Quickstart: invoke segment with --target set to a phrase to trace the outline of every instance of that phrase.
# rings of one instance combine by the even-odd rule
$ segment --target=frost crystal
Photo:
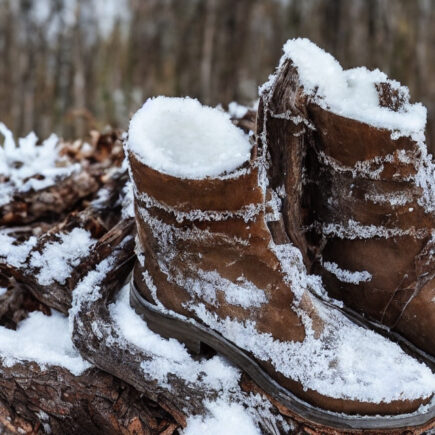
[[[237,403],[228,403],[222,400],[214,402],[207,402],[206,406],[210,413],[208,416],[191,416],[187,421],[187,426],[182,433],[185,435],[201,435],[205,434],[210,435],[237,435],[241,434],[246,435],[260,435],[261,433],[259,429],[254,423],[251,417],[243,406]]]
[[[312,389],[330,397],[379,403],[383,401],[388,403],[393,400],[414,399],[424,397],[430,397],[435,389],[435,377],[429,368],[409,356],[396,344],[373,332],[355,325],[337,310],[325,307],[322,303],[313,299],[316,308],[325,324],[320,339],[315,337],[310,325],[310,319],[304,314],[301,318],[305,326],[307,334],[303,342],[283,341],[276,340],[270,333],[258,333],[255,323],[249,320],[242,322],[228,318],[222,319],[215,314],[207,310],[202,303],[189,306],[201,320],[243,349],[251,353],[261,360],[270,362],[278,372],[301,383],[305,389]]]
[[[356,271],[354,272],[340,268],[337,263],[331,262],[323,262],[324,268],[329,272],[335,275],[340,281],[357,285],[361,282],[366,282],[372,280],[372,275],[367,271]]]
[[[33,236],[23,242],[19,242],[14,238],[3,231],[4,232],[0,232],[0,259],[6,263],[12,265],[10,266],[19,267],[24,264],[30,252],[37,243],[37,238]]]

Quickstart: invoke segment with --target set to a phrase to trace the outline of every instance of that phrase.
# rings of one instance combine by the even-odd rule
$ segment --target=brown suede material
[[[347,305],[356,310],[363,304],[365,308],[365,312],[371,319],[384,322],[390,326],[396,319],[387,311],[394,306],[394,301],[401,302],[399,306],[403,308],[403,300],[399,300],[401,293],[417,278],[412,269],[415,258],[421,249],[421,241],[407,236],[403,237],[395,237],[387,240],[376,238],[372,239],[346,240],[335,238],[329,239],[322,254],[324,260],[339,264],[342,269],[349,270],[367,270],[372,276],[370,281],[357,284],[346,283],[338,280],[335,275],[323,270],[319,264],[317,269],[323,273],[326,287],[333,296],[343,300]],[[407,279],[396,271],[408,270],[408,275]],[[411,296],[408,289],[406,300]]]
[[[234,179],[222,180],[180,180],[152,170],[141,163],[130,153],[129,157],[136,188],[161,202],[162,206],[147,207],[138,197],[134,202],[140,247],[145,255],[145,267],[136,266],[135,281],[143,296],[152,302],[155,298],[143,275],[144,268],[155,286],[157,300],[170,310],[201,321],[186,303],[203,303],[208,310],[215,313],[220,319],[229,318],[240,321],[253,320],[259,332],[270,333],[275,339],[285,341],[302,341],[305,337],[305,328],[292,306],[294,296],[291,289],[285,281],[279,261],[268,245],[272,238],[277,243],[285,243],[288,239],[284,221],[274,223],[267,229],[262,211],[246,222],[242,218],[231,216],[223,220],[210,220],[180,219],[165,206],[170,206],[179,211],[204,210],[228,210],[235,211],[252,202],[265,202],[257,181],[257,175],[240,176]],[[268,302],[258,307],[245,308],[227,303],[222,291],[217,292],[218,305],[213,305],[190,293],[189,289],[168,279],[167,271],[172,277],[179,275],[184,279],[188,278],[199,279],[198,269],[205,271],[217,271],[220,276],[235,283],[242,276],[264,291]],[[280,375],[267,360],[257,362],[275,379],[295,394],[315,405],[328,410],[351,413],[401,413],[415,410],[422,401],[404,401],[376,404],[347,400],[339,400],[328,397],[327,392],[304,391],[301,385]],[[315,308],[310,294],[305,293],[298,307],[310,316],[316,336],[321,334],[323,323]],[[297,165],[299,157],[293,156],[287,168]],[[296,226],[286,225],[295,229],[294,238],[303,234]],[[169,247],[164,244],[169,236]],[[162,229],[158,225],[169,225]],[[225,186],[231,180],[231,185]]]
[[[252,166],[250,171],[235,178],[224,179],[208,178],[197,180],[183,179],[159,172],[141,163],[133,153],[129,151],[129,160],[133,176],[138,190],[147,194],[158,201],[179,211],[201,210],[206,211],[236,211],[247,205],[261,203],[262,199],[261,189],[257,186],[258,170]]]
[[[386,129],[376,128],[362,122],[352,119],[346,118],[325,110],[316,104],[312,103],[308,105],[308,110],[310,119],[316,127],[316,131],[320,138],[322,149],[326,154],[346,166],[353,166],[359,161],[369,160],[378,157],[384,157],[389,154],[394,154],[397,150],[416,151],[417,147],[416,143],[408,137],[401,137],[396,140],[391,140],[391,131]]]
[[[435,325],[435,302],[434,298],[435,290],[435,277],[427,283],[409,303],[396,326],[396,330],[412,342],[429,353],[435,349],[435,333],[433,325]],[[413,325],[412,329],[408,325]]]
[[[382,226],[386,228],[398,228],[412,231],[426,235],[430,235],[433,217],[425,212],[424,208],[417,203],[418,193],[417,189],[404,182],[396,183],[390,181],[370,180],[353,177],[350,173],[330,174],[330,170],[321,166],[319,178],[323,183],[311,184],[312,192],[311,205],[322,218],[322,222],[327,223],[347,222],[350,218],[364,225],[371,225]],[[375,194],[393,195],[399,193],[407,198],[406,204],[396,204],[393,209],[390,204],[379,202],[370,201],[370,195],[376,199]],[[325,186],[330,187],[325,190]]]
[[[183,222],[178,222],[172,214],[156,207],[146,208],[150,214],[161,221],[178,229],[183,230],[191,229],[209,233],[212,235],[209,239],[213,245],[220,243],[225,245],[228,244],[228,238],[237,238],[240,244],[246,244],[245,253],[250,252],[254,253],[258,250],[266,250],[270,236],[269,232],[262,222],[264,214],[260,212],[256,220],[247,222],[239,218],[235,218],[218,221],[183,220]],[[275,256],[269,256],[268,260],[272,262],[270,267],[278,267],[278,262]],[[141,200],[136,199],[136,204],[144,209],[146,207]],[[142,219],[139,215],[138,219]],[[203,244],[207,244],[206,240]],[[186,243],[190,242],[187,239]]]
[[[236,283],[238,277],[243,276],[265,292],[268,303],[258,308],[254,307],[247,309],[222,302],[217,308],[205,303],[209,310],[215,312],[223,319],[228,316],[241,321],[248,320],[255,320],[259,331],[272,333],[274,337],[284,340],[302,341],[305,337],[304,328],[297,314],[290,309],[293,301],[293,294],[284,282],[277,258],[267,247],[267,240],[270,240],[270,234],[264,226],[262,214],[259,219],[253,222],[246,223],[242,220],[236,219],[227,220],[225,225],[221,222],[204,223],[208,231],[216,224],[211,241],[190,239],[189,240],[177,239],[173,247],[180,254],[171,262],[171,273],[181,272],[184,277],[195,277],[195,271],[199,268],[205,271],[216,271],[224,278]],[[157,265],[157,257],[166,255],[160,249],[159,242],[155,238],[152,230],[142,219],[141,215],[136,211],[138,226],[138,234],[146,259],[146,267],[157,286],[158,299],[168,308],[181,314],[192,316],[192,314],[180,305],[188,301],[187,292],[183,288],[168,281]],[[147,211],[158,219],[169,224],[171,217],[167,212],[153,208]],[[178,223],[172,215],[172,226],[180,230],[196,226],[196,223]],[[246,236],[246,245],[233,238],[234,233],[237,237]],[[251,244],[248,235],[251,231],[254,240]]]
[[[415,164],[419,163],[420,153],[417,143],[409,137],[391,138],[392,131],[374,127],[362,122],[337,115],[310,101],[299,81],[298,71],[288,59],[280,68],[274,87],[270,93],[261,99],[257,123],[257,132],[265,132],[273,164],[271,178],[274,186],[284,186],[286,193],[283,210],[284,225],[292,242],[303,251],[305,264],[312,272],[321,274],[328,293],[361,314],[391,327],[429,354],[435,355],[434,337],[435,323],[431,301],[435,296],[434,290],[426,283],[435,275],[435,262],[427,260],[430,256],[428,248],[435,225],[435,214],[424,209],[420,203],[422,191],[410,177],[416,174]],[[339,237],[332,231],[324,231],[332,225],[339,229],[350,222],[369,228],[380,227],[383,232],[403,230],[404,234],[375,235],[365,237],[344,235]],[[367,271],[372,275],[371,280],[355,284],[340,280],[321,265],[326,261],[335,263],[342,269],[352,272]],[[379,85],[380,104],[397,111],[405,102],[407,96],[397,96],[387,82]],[[403,195],[404,201],[394,204],[376,199],[383,195]],[[294,122],[280,113],[303,118],[306,122]]]

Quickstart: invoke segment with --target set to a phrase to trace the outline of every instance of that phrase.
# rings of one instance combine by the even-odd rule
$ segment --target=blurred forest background
[[[299,36],[308,37],[335,56],[345,68],[364,65],[372,69],[377,67],[409,87],[414,100],[421,101],[427,106],[429,114],[428,134],[433,152],[435,148],[435,0],[0,0],[0,119],[19,136],[33,130],[42,138],[53,131],[68,138],[85,135],[91,128],[102,128],[108,124],[126,129],[129,117],[147,97],[158,94],[194,96],[211,105],[233,102],[250,103],[256,99],[258,85],[265,81],[278,62],[282,45],[288,38]]]

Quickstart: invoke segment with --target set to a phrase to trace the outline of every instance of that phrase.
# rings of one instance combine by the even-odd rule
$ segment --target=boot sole
[[[317,408],[302,400],[280,385],[265,372],[249,355],[219,334],[190,318],[188,322],[166,313],[162,313],[156,306],[151,304],[141,296],[136,287],[132,278],[130,282],[130,304],[137,314],[141,316],[151,330],[167,338],[175,338],[184,343],[193,353],[200,353],[202,342],[224,356],[246,373],[262,390],[287,408],[298,417],[315,425],[326,426],[334,430],[359,430],[406,429],[422,427],[428,428],[429,423],[435,423],[435,405],[427,413],[419,414],[376,416],[370,416],[348,415],[324,410]]]

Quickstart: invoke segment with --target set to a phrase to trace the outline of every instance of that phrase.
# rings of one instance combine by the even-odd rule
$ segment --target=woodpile
[[[72,340],[81,357],[90,363],[89,368],[76,375],[61,365],[43,364],[28,360],[0,359],[0,432],[8,434],[24,433],[169,434],[182,430],[190,416],[206,413],[206,401],[219,399],[221,388],[204,384],[201,373],[191,381],[169,371],[165,382],[160,382],[143,370],[143,364],[156,361],[156,354],[125,338],[113,315],[113,304],[131,275],[136,258],[136,223],[132,212],[126,211],[133,206],[127,169],[123,164],[122,133],[114,131],[107,134],[93,132],[88,142],[62,143],[60,154],[71,164],[77,163],[79,169],[43,189],[14,192],[10,200],[0,205],[0,222],[2,234],[15,248],[26,247],[24,254],[16,258],[0,250],[0,286],[7,289],[0,297],[0,325],[12,330],[35,312],[47,314],[59,312],[68,317]],[[375,203],[369,205],[364,196],[365,180],[352,178],[363,199],[347,203],[350,182],[345,171],[335,171],[317,157],[321,154],[336,159],[343,154],[342,166],[391,153],[389,135],[348,120],[331,120],[332,114],[307,101],[297,86],[297,75],[290,61],[283,66],[272,91],[261,99],[258,114],[251,110],[232,122],[268,141],[272,166],[268,176],[272,188],[283,185],[286,192],[281,218],[269,228],[276,242],[289,238],[301,250],[305,266],[314,272],[322,274],[326,283],[333,279],[319,259],[322,252],[326,261],[335,262],[339,256],[352,258],[357,242],[347,243],[317,232],[320,225],[336,224],[340,218],[363,220],[367,225],[382,224],[376,218],[385,211]],[[434,225],[433,216],[419,211],[418,191],[413,184],[403,182],[400,187],[411,199],[398,224],[405,230],[411,227],[426,231],[424,237],[407,236],[401,249],[417,259],[414,269],[399,269],[410,278],[401,284],[380,320],[402,332],[397,317],[408,305],[410,294],[431,283],[433,266],[429,251],[433,248],[428,236]],[[257,413],[256,422],[264,433],[332,433],[421,433],[433,427],[433,421],[419,427],[396,430],[338,430],[306,420],[267,395],[247,375],[241,375],[237,386],[227,393],[230,398]],[[68,259],[71,272],[66,276],[41,276],[41,254],[54,248],[74,231],[85,233],[89,239],[87,255]],[[188,182],[189,189],[172,185],[173,179],[159,185],[159,173],[140,170],[140,165],[130,156],[132,176],[142,184],[141,189],[176,205],[181,201],[175,192],[190,192],[193,184],[200,190],[215,189],[204,181]],[[242,188],[252,186],[248,177],[231,185],[232,194],[227,204],[196,194],[184,199],[190,206],[177,211],[188,214],[191,208],[230,207],[236,210],[255,201],[256,189],[247,189],[253,197],[245,197]],[[408,173],[414,166],[392,159],[385,167],[378,187],[385,194],[395,193],[400,188],[389,179],[392,172]],[[385,248],[369,242],[360,247],[360,255],[376,264],[367,264],[365,268],[377,267],[377,250]],[[351,144],[363,134],[372,138],[360,155],[353,155]],[[400,101],[384,86],[385,105],[397,110]],[[298,113],[302,122],[277,116],[290,110]],[[201,356],[192,356],[192,361],[211,359],[212,351],[203,349]],[[327,208],[327,200],[332,196],[340,204],[336,209]],[[414,143],[403,140],[399,142],[404,150],[414,150]],[[144,245],[150,238],[143,235],[147,228],[139,227],[139,237]],[[308,174],[319,181],[305,184],[300,181]],[[328,288],[340,288],[339,297],[346,299],[346,289],[329,284]],[[240,230],[234,218],[231,229],[236,234]],[[361,283],[361,289],[369,294],[374,290]],[[319,127],[315,133],[309,127],[313,122]],[[426,343],[430,338],[414,331]],[[421,282],[422,270],[429,272]],[[228,182],[216,188],[228,189]],[[408,340],[418,342],[418,337],[410,336]],[[222,191],[213,193],[222,200]],[[392,277],[382,277],[390,284]],[[183,225],[174,219],[172,225]],[[323,192],[319,185],[329,188]],[[340,143],[340,151],[333,149]]]

